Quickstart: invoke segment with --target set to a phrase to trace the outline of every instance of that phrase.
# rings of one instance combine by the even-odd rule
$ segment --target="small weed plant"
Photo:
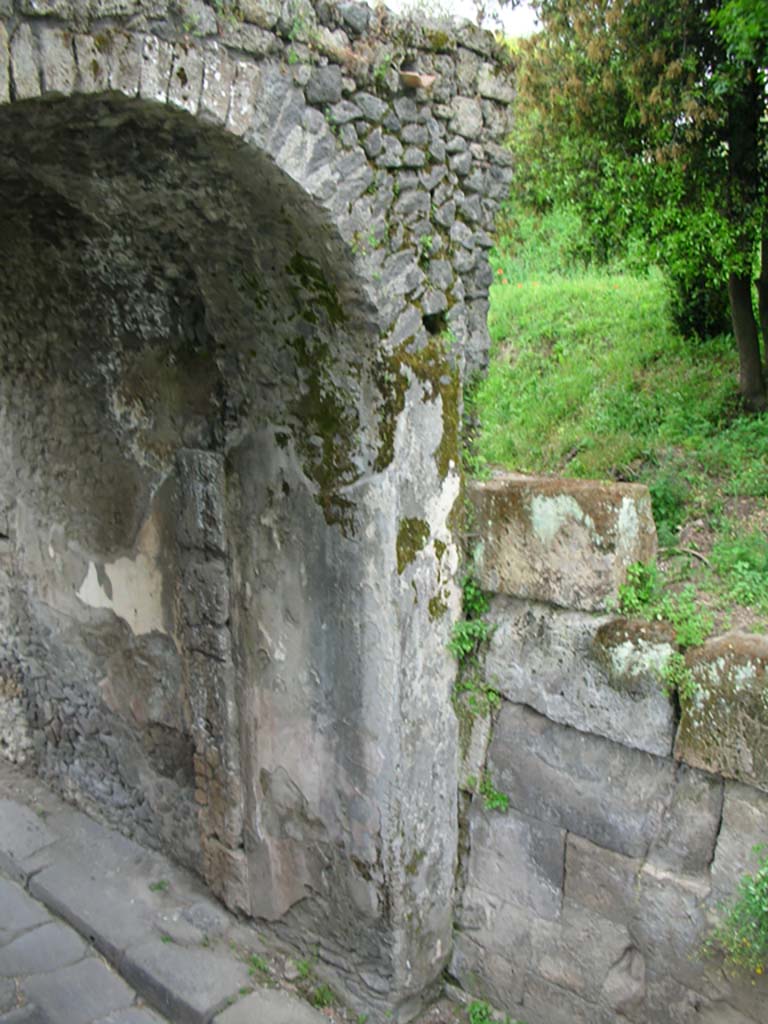
[[[313,976],[314,972],[314,966],[311,960],[307,958],[303,958],[295,961],[296,968],[299,976],[302,979],[307,979]]]
[[[468,1005],[468,1016],[469,1024],[494,1024],[494,1021],[489,1004],[483,1001],[474,1001]]]
[[[454,699],[466,696],[466,704],[470,712],[475,716],[486,717],[501,706],[501,697],[498,691],[484,680],[479,662],[475,659],[465,665],[464,670],[454,689]]]
[[[759,976],[768,970],[768,847],[758,846],[753,849],[759,860],[757,872],[742,877],[735,902],[729,908],[723,921],[713,932],[705,944],[704,952],[710,954],[720,952],[724,955],[726,964],[737,971]]]
[[[475,1000],[468,1005],[467,1010],[467,1015],[469,1024],[496,1024],[497,1019],[493,1014],[492,1008],[487,1002],[480,1000]],[[525,1022],[518,1020],[513,1020],[506,1014],[503,1020],[503,1024],[525,1024]]]
[[[509,796],[496,789],[488,773],[484,771],[479,780],[474,776],[469,776],[466,781],[468,786],[479,794],[482,798],[486,810],[494,810],[504,813],[509,809]]]
[[[323,983],[316,987],[312,995],[311,1002],[317,1008],[321,1009],[333,1006],[336,1000],[334,992],[327,984]]]
[[[634,563],[627,568],[627,583],[619,587],[619,609],[625,614],[638,616],[651,620],[664,620],[674,626],[676,641],[680,647],[685,648],[701,644],[710,633],[713,623],[712,616],[698,606],[695,589],[688,585],[675,594],[665,589],[663,580],[656,566],[652,564]]]
[[[467,663],[477,652],[484,642],[488,640],[491,634],[491,626],[483,617],[489,609],[489,602],[476,579],[470,574],[466,574],[462,581],[462,604],[463,618],[454,624],[448,646],[461,665]]]
[[[619,608],[624,614],[637,616],[652,620],[665,620],[674,627],[676,644],[683,650],[701,644],[711,632],[713,621],[712,616],[699,607],[694,589],[690,584],[677,593],[672,593],[664,589],[664,582],[656,566],[652,564],[635,563],[627,568],[627,583],[619,587]],[[668,658],[661,677],[661,687],[668,696],[677,693],[682,703],[688,703],[695,699],[698,688],[693,675],[686,665],[684,655],[678,651]]]
[[[698,692],[699,688],[690,670],[686,665],[684,654],[675,651],[668,659],[662,671],[661,680],[662,691],[669,697],[676,693],[682,704],[690,703],[694,700]]]
[[[248,970],[250,977],[259,974],[267,976],[271,973],[269,965],[265,958],[256,954],[250,956],[248,963]]]

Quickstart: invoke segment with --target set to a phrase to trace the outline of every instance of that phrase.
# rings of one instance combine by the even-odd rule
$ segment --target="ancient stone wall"
[[[472,487],[479,577],[494,593],[489,617],[495,629],[488,649],[485,679],[502,697],[493,722],[465,697],[461,712],[465,826],[461,894],[451,972],[465,990],[529,1024],[700,1024],[756,1024],[764,1020],[768,986],[764,977],[740,978],[726,972],[718,958],[702,957],[701,947],[720,913],[717,906],[733,897],[742,874],[756,871],[755,844],[768,842],[768,796],[765,773],[768,725],[767,639],[731,633],[687,653],[687,664],[699,686],[697,696],[680,707],[661,691],[660,674],[675,645],[670,627],[625,619],[608,610],[631,561],[653,555],[655,536],[647,490],[636,486],[501,477]],[[478,787],[481,778],[509,799],[508,811],[488,809]]]
[[[456,727],[449,697],[454,669],[445,644],[458,603],[453,518],[460,506],[458,459],[459,372],[483,360],[491,221],[512,173],[503,145],[512,91],[491,38],[472,29],[415,28],[357,4],[135,0],[0,0],[0,616],[0,744],[7,757],[33,764],[71,799],[198,869],[226,903],[311,946],[360,1010],[407,1020],[433,991],[450,951],[456,840]],[[399,72],[412,67],[435,78],[430,89],[410,87]]]

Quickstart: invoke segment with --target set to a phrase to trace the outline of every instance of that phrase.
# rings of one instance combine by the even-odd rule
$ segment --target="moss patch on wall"
[[[404,368],[408,368],[416,379],[424,385],[423,400],[433,402],[440,396],[442,406],[443,428],[440,442],[433,453],[441,479],[445,478],[451,468],[459,464],[459,438],[460,380],[458,370],[451,366],[447,358],[444,340],[439,337],[431,337],[422,348],[414,349],[406,341],[387,358],[376,376],[376,383],[382,397],[380,434],[381,442],[375,465],[379,472],[390,464],[394,455],[394,438],[397,419],[403,409],[410,379]]]
[[[430,527],[426,521],[416,518],[405,518],[400,520],[397,536],[396,546],[398,573],[402,574],[405,569],[415,558],[418,553],[427,545],[430,534]]]

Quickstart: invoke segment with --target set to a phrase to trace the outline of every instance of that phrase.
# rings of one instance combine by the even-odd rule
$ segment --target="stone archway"
[[[129,0],[83,15],[62,0],[31,7],[20,0],[0,23],[0,196],[4,274],[0,293],[0,577],[0,670],[25,710],[39,769],[74,799],[197,868],[228,905],[265,920],[293,941],[315,942],[353,1001],[404,1020],[416,1010],[449,956],[456,839],[456,729],[449,698],[453,668],[446,650],[457,557],[450,521],[461,491],[456,465],[458,376],[437,333],[449,326],[459,350],[484,308],[487,268],[480,264],[491,200],[459,197],[457,173],[447,167],[447,139],[464,175],[481,159],[484,117],[497,132],[496,99],[462,100],[450,132],[412,98],[338,100],[342,71],[329,65],[294,73],[277,29],[244,25],[225,46],[218,35],[191,41],[162,1]],[[506,160],[499,151],[486,171],[501,196]],[[456,55],[456,66],[479,77],[482,62],[469,49]],[[409,149],[387,135],[395,123],[414,144]],[[439,165],[419,170],[418,145]]]

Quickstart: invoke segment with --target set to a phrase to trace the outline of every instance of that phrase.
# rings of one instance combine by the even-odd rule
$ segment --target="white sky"
[[[414,8],[439,13],[449,13],[458,18],[465,18],[474,21],[476,17],[476,10],[473,0],[384,0],[387,6],[397,12]],[[512,36],[531,35],[536,29],[536,21],[534,13],[526,2],[513,10],[506,9],[501,12],[501,22],[506,34]],[[496,25],[494,18],[499,16],[500,6],[493,0],[486,0],[486,6],[491,17],[487,21],[486,26],[493,29]]]

